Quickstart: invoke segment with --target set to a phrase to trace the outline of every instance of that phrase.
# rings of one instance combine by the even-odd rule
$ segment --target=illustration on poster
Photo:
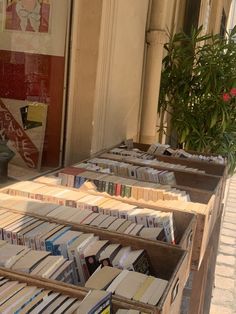
[[[50,1],[46,0],[12,0],[8,1],[7,0],[6,13],[5,30],[15,30],[37,32],[47,33],[49,28],[50,5]]]

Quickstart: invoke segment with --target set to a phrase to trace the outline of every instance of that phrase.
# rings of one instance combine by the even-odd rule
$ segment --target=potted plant
[[[232,174],[236,166],[236,44],[233,39],[236,32],[236,28],[233,29],[227,38],[223,38],[219,35],[214,35],[210,34],[201,36],[202,26],[198,30],[193,29],[190,36],[183,32],[170,36],[169,42],[164,46],[167,53],[163,61],[163,69],[162,73],[160,97],[158,109],[161,119],[160,132],[166,132],[164,125],[164,116],[167,112],[170,117],[170,128],[168,132],[172,141],[174,136],[178,146],[181,146],[188,150],[193,150],[205,153],[214,153],[223,155],[228,157],[229,169]]]

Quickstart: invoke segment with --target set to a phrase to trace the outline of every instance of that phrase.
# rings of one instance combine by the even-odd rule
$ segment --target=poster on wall
[[[0,101],[0,139],[6,141],[9,148],[15,153],[15,157],[12,159],[12,163],[19,166],[36,169],[40,169],[45,133],[47,114],[47,105],[42,103],[35,103],[2,98]]]
[[[7,30],[16,31],[31,32],[48,33],[49,31],[50,20],[51,2],[50,0],[5,0],[4,19],[4,29]]]
[[[0,0],[0,100],[1,104],[0,109],[6,114],[6,106],[13,117],[11,117],[12,124],[18,131],[10,135],[8,127],[4,121],[4,129],[8,131],[8,144],[12,146],[16,154],[15,158],[10,162],[28,170],[39,169],[41,164],[46,167],[58,167],[61,156],[61,131],[63,119],[65,58],[66,40],[70,4],[70,0]],[[32,115],[32,107],[34,103],[46,105],[47,111],[45,122]],[[22,146],[18,145],[19,137],[15,137],[15,133],[23,135],[24,142]],[[27,153],[23,154],[23,148],[27,147]]]

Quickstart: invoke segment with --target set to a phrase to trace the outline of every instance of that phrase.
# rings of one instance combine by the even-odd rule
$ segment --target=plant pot
[[[7,182],[8,178],[8,165],[9,161],[13,158],[15,154],[5,145],[3,144],[1,145],[0,146],[0,183],[4,183]]]

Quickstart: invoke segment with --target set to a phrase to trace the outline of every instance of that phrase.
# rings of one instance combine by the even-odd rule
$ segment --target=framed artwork
[[[49,33],[50,20],[51,12],[51,0],[5,0],[5,9],[4,29],[12,31],[32,32],[39,33]]]
[[[1,98],[0,101],[0,138],[6,141],[8,146],[15,154],[15,156],[11,162],[16,165],[40,170],[44,141],[48,107],[46,104],[40,103]]]

